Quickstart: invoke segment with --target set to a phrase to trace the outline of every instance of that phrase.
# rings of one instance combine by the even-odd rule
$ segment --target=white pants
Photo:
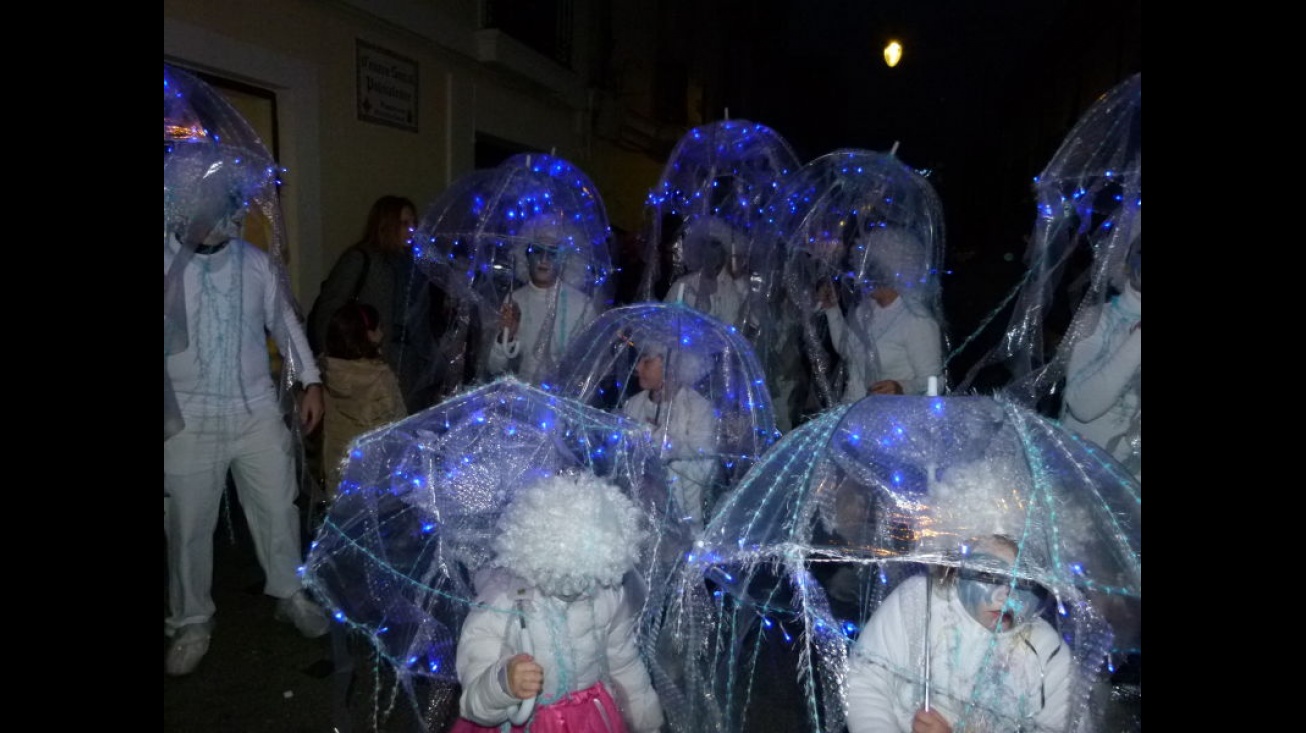
[[[302,559],[299,511],[294,502],[298,493],[291,435],[274,404],[255,408],[254,412],[211,418],[187,418],[185,429],[164,443],[165,483],[165,533],[167,540],[169,615],[165,622],[168,629],[210,620],[216,610],[211,593],[214,543],[221,499],[229,468],[253,539],[255,551],[266,577],[264,592],[276,598],[288,598],[302,587],[298,572]]]

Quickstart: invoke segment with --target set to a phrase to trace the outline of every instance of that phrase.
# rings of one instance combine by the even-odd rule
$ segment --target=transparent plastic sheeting
[[[543,246],[555,255],[562,285],[578,290],[594,312],[602,312],[612,301],[612,267],[609,246],[609,221],[598,189],[584,172],[564,159],[542,153],[516,154],[495,168],[474,171],[458,179],[425,210],[413,238],[413,252],[416,263],[432,282],[460,304],[462,318],[480,317],[486,328],[486,341],[494,337],[501,307],[512,298],[513,291],[529,282],[528,249]],[[521,348],[534,350],[545,360],[558,345],[549,341],[556,329],[543,328],[536,343],[524,343]],[[547,324],[567,316],[559,313],[559,297],[548,299]],[[486,349],[480,349],[478,375],[485,376]],[[457,359],[457,354],[440,354],[440,361]],[[566,308],[577,309],[579,304],[568,301]],[[446,346],[456,346],[459,342],[446,339]]]
[[[733,327],[679,303],[643,303],[616,308],[599,316],[569,347],[547,389],[595,407],[631,416],[651,430],[667,464],[676,499],[694,506],[679,506],[683,516],[707,517],[723,492],[739,481],[778,437],[764,374],[751,345]],[[661,386],[641,379],[641,363],[654,359],[661,363],[642,367],[658,369]],[[656,400],[648,399],[650,389],[660,391]]]
[[[1027,274],[1017,292],[1011,317],[999,346],[977,362],[958,389],[968,391],[982,369],[995,365],[1005,366],[1011,379],[1002,389],[1011,398],[1032,406],[1059,389],[1073,347],[1094,330],[1104,302],[1124,285],[1134,268],[1141,288],[1141,72],[1102,95],[1077,122],[1033,184],[1038,208],[1026,256]],[[1045,343],[1060,332],[1060,340]]]
[[[644,249],[644,269],[639,298],[644,301],[665,299],[670,284],[689,272],[698,270],[714,253],[706,252],[713,240],[725,249],[725,271],[751,291],[760,294],[775,285],[771,274],[778,269],[778,252],[750,236],[778,182],[802,165],[789,143],[774,129],[748,120],[724,120],[689,129],[672,151],[657,184],[650,192],[644,207],[645,219],[641,233]],[[762,315],[744,313],[736,323],[756,322]]]
[[[1117,462],[1046,419],[1019,405],[989,397],[875,396],[829,410],[786,435],[720,503],[694,552],[664,597],[662,621],[649,650],[689,704],[672,723],[679,731],[841,730],[851,650],[857,634],[888,594],[910,578],[948,568],[981,569],[1010,584],[1033,582],[1047,593],[1038,613],[1057,631],[1072,662],[1067,730],[1090,730],[1110,694],[1105,680],[1112,663],[1141,639],[1141,489]],[[935,700],[961,711],[953,729],[1010,731],[1028,723],[1007,718],[1005,669],[985,663],[973,687],[935,688]],[[929,681],[947,678],[948,661],[935,659],[932,672],[918,653],[914,662],[891,667],[901,690],[918,704]],[[979,539],[998,533],[1016,542],[1015,562],[981,562],[966,555]],[[921,608],[908,632],[918,639],[929,610]]]
[[[462,623],[475,594],[471,579],[493,559],[495,529],[502,511],[519,490],[559,473],[581,469],[619,486],[639,507],[654,538],[626,581],[628,590],[645,599],[647,586],[664,587],[672,565],[689,544],[684,525],[669,518],[665,475],[648,431],[629,420],[505,377],[355,439],[343,468],[340,498],[333,504],[310,549],[304,580],[340,622],[369,640],[382,667],[393,675],[394,689],[431,730],[440,730],[456,716],[455,651]]]
[[[822,408],[839,403],[847,365],[832,365],[812,317],[818,312],[822,288],[832,288],[842,311],[852,313],[876,287],[889,286],[897,291],[909,309],[935,319],[944,334],[940,273],[944,256],[944,220],[941,202],[929,181],[892,154],[858,149],[841,149],[816,158],[785,179],[767,207],[768,229],[755,233],[784,252],[783,298],[772,302],[771,333],[761,340],[763,364],[774,380],[805,381],[796,372],[808,368]],[[877,361],[873,341],[861,320],[850,318],[848,338],[855,339],[856,350],[871,355],[872,372]],[[811,367],[804,367],[791,345],[801,341]]]
[[[251,125],[219,92],[193,74],[165,63],[163,69],[164,149],[165,357],[193,348],[192,339],[202,336],[188,332],[183,275],[195,251],[188,247],[178,247],[176,241],[190,233],[193,240],[201,238],[230,211],[243,209],[247,214],[238,236],[244,236],[246,227],[261,227],[274,275],[284,297],[276,300],[276,309],[296,308],[284,264],[285,232],[276,189],[280,168]],[[172,392],[165,364],[165,438],[181,430],[183,423]],[[290,355],[283,363],[281,386],[288,397],[299,366]],[[279,323],[283,317],[279,311],[268,315]]]

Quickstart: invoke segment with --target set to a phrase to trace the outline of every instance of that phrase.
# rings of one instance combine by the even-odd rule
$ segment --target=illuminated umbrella
[[[1033,406],[1058,391],[1073,346],[1093,330],[1103,303],[1127,276],[1131,249],[1136,242],[1141,256],[1141,73],[1135,74],[1101,96],[1077,122],[1033,184],[1038,210],[1026,254],[1027,274],[1016,290],[1013,310],[999,345],[977,361],[957,390],[969,390],[983,369],[1000,364],[1010,373],[1011,381],[1002,388],[1009,397]],[[1044,345],[1049,330],[1063,333],[1053,349]]]
[[[771,273],[779,264],[777,251],[767,242],[753,239],[751,234],[777,184],[802,164],[787,141],[775,130],[753,121],[728,119],[692,128],[678,141],[645,204],[645,218],[642,234],[645,250],[643,279],[640,288],[641,300],[663,299],[665,287],[702,256],[695,248],[706,245],[709,239],[684,237],[695,220],[712,219],[731,235],[721,238],[728,248],[727,261],[737,277],[751,279],[756,275],[758,291],[768,287]],[[661,291],[655,285],[664,280]]]
[[[540,152],[513,156],[497,167],[466,174],[428,206],[415,233],[413,252],[417,266],[467,312],[462,318],[479,317],[493,335],[501,307],[511,299],[513,291],[530,281],[527,253],[531,247],[545,247],[553,257],[563,284],[579,291],[578,297],[594,312],[605,310],[612,301],[612,271],[607,214],[597,188],[585,173],[566,160]],[[559,317],[559,296],[556,288],[548,303],[548,323]],[[566,345],[542,342],[525,346],[546,352]],[[564,307],[574,310],[582,306],[570,301]],[[552,336],[553,328],[541,332]],[[486,373],[482,364],[477,373]]]
[[[650,355],[660,359],[666,398],[651,412],[641,410],[640,417],[647,421],[668,462],[672,480],[702,481],[701,507],[686,510],[697,517],[709,516],[721,493],[742,478],[778,437],[764,374],[750,343],[733,327],[679,303],[643,303],[615,308],[601,315],[573,342],[546,388],[579,401],[616,412],[631,411],[632,399],[644,389],[640,376],[641,360]]]
[[[847,367],[835,364],[823,348],[812,315],[818,311],[819,294],[823,287],[833,287],[847,311],[857,306],[877,284],[893,286],[909,309],[943,324],[941,281],[945,231],[942,204],[930,182],[892,153],[855,149],[841,149],[814,159],[784,181],[768,206],[769,235],[782,242],[785,255],[783,278],[787,299],[786,318],[799,321],[803,347],[808,355],[820,404],[826,408],[838,402]],[[873,373],[878,359],[873,340],[858,319],[849,319],[848,339],[856,339],[856,350],[869,354]],[[769,341],[772,349],[789,349],[789,342]],[[779,361],[781,354],[765,363]]]
[[[509,377],[464,393],[403,420],[359,436],[350,446],[342,473],[341,493],[317,534],[306,563],[305,582],[351,632],[368,642],[427,730],[440,730],[456,713],[454,654],[462,621],[475,595],[472,578],[493,559],[493,538],[503,509],[519,489],[569,470],[582,469],[617,485],[638,505],[656,538],[627,586],[642,593],[648,585],[662,585],[674,560],[665,548],[685,545],[679,524],[667,522],[666,487],[657,453],[645,430],[623,418],[535,388]]]
[[[285,240],[276,186],[279,167],[251,125],[216,89],[193,74],[165,63],[163,70],[163,135],[164,153],[163,242],[165,251],[164,358],[189,349],[192,337],[186,321],[183,273],[194,252],[190,248],[174,246],[169,242],[192,226],[209,228],[233,202],[261,216],[272,227],[268,250],[279,285],[289,297],[289,279],[281,263]],[[164,365],[165,440],[185,426]],[[286,362],[280,386],[287,389],[295,382],[298,365]],[[293,307],[293,298],[279,299],[276,307]]]
[[[564,280],[601,300],[609,297],[611,262],[608,244],[610,230],[604,205],[595,185],[584,172],[566,160],[544,153],[516,155],[495,168],[475,171],[460,178],[426,209],[414,235],[415,257],[421,269],[451,292],[474,296],[483,307],[495,313],[512,289],[526,280],[526,247],[542,239],[560,248]]]
[[[720,503],[684,574],[666,596],[666,622],[655,646],[665,665],[677,664],[686,698],[702,701],[690,730],[770,730],[781,724],[792,730],[838,731],[844,722],[843,704],[851,641],[892,590],[931,569],[958,568],[993,573],[1014,583],[1036,583],[1048,596],[1044,614],[1064,640],[1073,671],[1068,730],[1099,713],[1089,702],[1102,667],[1110,664],[1114,637],[1133,638],[1141,621],[1141,498],[1139,485],[1121,465],[1025,407],[988,397],[876,397],[827,411],[784,437]],[[975,705],[962,715],[978,726],[993,701],[1002,699],[1004,675],[988,670],[963,697]],[[967,554],[977,539],[998,534],[1014,539],[1018,548],[1014,562],[983,565]],[[899,669],[904,686],[920,698],[930,689],[931,669],[920,659]],[[761,700],[778,700],[795,717],[779,722]],[[927,604],[914,617],[923,625],[931,612]],[[837,577],[850,582],[837,594]]]

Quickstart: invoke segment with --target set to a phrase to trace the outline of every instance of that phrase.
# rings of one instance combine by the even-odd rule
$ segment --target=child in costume
[[[662,458],[666,465],[672,495],[681,517],[690,523],[696,533],[701,532],[706,522],[704,502],[712,485],[721,478],[720,463],[716,456],[715,417],[711,403],[693,387],[706,374],[709,366],[705,358],[687,349],[672,350],[658,344],[642,352],[636,366],[640,390],[621,407],[622,414],[650,426],[662,450]]]
[[[975,541],[958,568],[948,568],[940,576],[918,575],[907,579],[880,604],[859,636],[851,653],[845,709],[849,733],[951,733],[960,718],[966,719],[965,731],[1064,731],[1067,727],[1072,656],[1053,627],[1038,615],[1046,594],[1037,585],[1002,574],[1001,569],[1013,567],[1018,545],[1006,536],[992,535]],[[929,661],[921,654],[928,642]],[[926,678],[929,686],[928,706],[925,697]]]
[[[653,733],[663,726],[664,714],[635,640],[639,610],[623,580],[635,567],[649,534],[640,510],[617,486],[589,473],[579,471],[550,477],[520,491],[502,512],[494,542],[496,560],[476,577],[477,597],[464,623],[456,654],[456,667],[461,686],[460,716],[451,733],[474,733],[500,730],[511,722],[511,731],[539,733]],[[522,719],[523,705],[533,706],[528,719]]]

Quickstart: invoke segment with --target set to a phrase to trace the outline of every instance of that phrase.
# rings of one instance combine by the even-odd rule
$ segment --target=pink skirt
[[[600,681],[591,686],[547,705],[537,707],[525,726],[511,726],[512,733],[627,733],[625,722],[613,698]],[[482,726],[465,718],[458,718],[450,729],[448,733],[500,733],[501,727]]]

